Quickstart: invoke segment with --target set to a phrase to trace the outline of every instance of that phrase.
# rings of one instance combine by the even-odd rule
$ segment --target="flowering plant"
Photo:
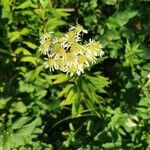
[[[92,76],[87,73],[80,76],[84,72],[85,68],[90,67],[90,64],[96,63],[97,58],[102,56],[104,53],[102,50],[102,45],[95,41],[90,39],[89,42],[84,42],[82,45],[81,38],[82,34],[88,32],[81,25],[77,24],[75,27],[71,26],[68,32],[62,35],[63,36],[56,37],[53,32],[46,33],[41,37],[40,42],[41,43],[40,48],[40,52],[45,56],[47,56],[44,63],[45,68],[49,68],[50,71],[59,70],[65,73],[59,73],[61,74],[52,75],[48,78],[51,79],[53,84],[62,84],[61,90],[58,94],[57,98],[61,100],[60,106],[62,107],[68,105],[72,105],[72,115],[76,115],[83,112],[85,107],[94,110],[94,103],[97,103],[104,98],[102,98],[97,94],[105,91],[102,89],[108,85],[108,80],[104,77],[97,74],[93,74]],[[73,78],[69,78],[68,75],[73,76]],[[77,75],[77,79],[76,76],[74,76]]]
[[[41,37],[40,41],[41,45],[40,46],[40,50],[42,54],[47,56],[46,61],[44,64],[45,68],[49,68],[51,70],[49,71],[59,70],[70,74],[70,76],[75,75],[73,74],[81,75],[81,73],[84,73],[84,68],[89,66],[90,63],[95,63],[97,58],[97,57],[101,57],[104,53],[102,50],[102,45],[99,43],[95,41],[90,39],[89,42],[85,42],[84,44],[81,44],[81,34],[83,33],[87,33],[87,29],[86,31],[82,26],[78,24],[77,26],[71,26],[68,32],[62,36],[56,38],[52,32],[48,33],[46,33]]]

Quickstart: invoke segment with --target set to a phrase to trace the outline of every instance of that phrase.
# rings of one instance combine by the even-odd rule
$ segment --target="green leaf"
[[[75,92],[74,88],[71,88],[68,95],[67,96],[66,100],[65,100],[60,104],[61,106],[68,105],[72,104],[74,102],[78,95],[79,94]]]
[[[40,101],[37,101],[36,104],[38,104],[39,107],[43,110],[48,110],[49,109],[48,105]]]
[[[28,123],[31,119],[32,118],[28,117],[24,116],[26,117],[22,117],[18,119],[18,120],[14,122],[12,128],[14,129],[18,129],[22,127],[24,125]]]
[[[10,33],[9,32],[10,42],[13,42],[21,37],[21,35],[27,35],[29,33],[29,29],[25,28],[20,31],[15,31]]]
[[[58,78],[52,83],[55,84],[60,84],[64,82],[68,81],[69,78],[68,75],[64,74],[60,74],[62,75],[58,77],[60,78]]]
[[[28,47],[32,49],[36,49],[37,47],[38,46],[33,43],[28,41],[27,41],[22,42],[28,46]]]
[[[35,58],[37,57],[28,56],[21,58],[20,62],[21,61],[24,62],[28,62],[31,63],[36,66],[37,58]]]
[[[104,130],[100,131],[102,132],[97,133],[95,137],[94,136],[94,141],[98,141],[103,140],[107,138],[108,138],[107,135],[107,133],[109,129],[106,127],[105,126]]]
[[[111,143],[107,143],[103,144],[102,145],[103,148],[111,150],[109,149],[116,149],[121,147],[122,145],[122,143],[120,142],[115,142],[117,143],[112,142]]]
[[[3,137],[2,136],[3,140],[2,142],[4,142],[0,144],[2,144],[2,148],[4,148],[1,150],[10,150],[12,146],[11,137],[11,135],[8,134],[2,135]]]
[[[20,47],[16,49],[14,53],[18,55],[18,54],[23,53],[25,55],[32,55],[28,50],[22,47]]]
[[[57,18],[50,18],[49,20],[48,18],[48,22],[47,20],[45,27],[46,25],[46,29],[48,29],[48,31],[53,31],[54,30],[59,26],[61,26],[65,24],[65,21],[60,20]]]
[[[92,77],[86,74],[84,76],[88,81],[89,82],[93,85],[93,91],[94,89],[100,92],[106,92],[102,89],[107,86],[108,86],[109,83],[107,78],[106,78],[102,76],[97,75],[96,77]]]
[[[20,32],[21,35],[28,35],[29,31],[30,32],[28,28],[23,28]]]
[[[12,32],[10,36],[11,38],[10,37],[10,42],[14,42],[16,39],[20,38],[21,34],[19,33],[21,32],[16,31]]]
[[[30,123],[26,124],[29,120],[28,120],[29,118],[28,117],[24,117],[22,120],[22,118],[16,122],[15,121],[15,125],[13,125],[13,129],[15,129],[15,133],[9,133],[9,131],[8,131],[5,133],[1,134],[0,139],[0,149],[5,150],[9,150],[15,148],[19,148],[17,147],[22,146],[30,143],[30,144],[32,143],[32,139],[33,137],[35,138],[37,133],[41,133],[41,129],[37,130],[38,129],[37,126],[41,125],[41,120],[40,118],[36,118],[35,120]],[[24,125],[25,124],[27,125]]]
[[[4,109],[6,107],[7,103],[11,98],[12,97],[9,97],[5,98],[0,98],[0,109]]]
[[[102,0],[105,4],[109,5],[113,5],[116,4],[117,0]]]
[[[148,63],[146,64],[142,67],[144,70],[150,71],[150,63]]]
[[[24,2],[23,3],[16,7],[16,9],[23,9],[31,7],[34,7],[34,5],[31,0],[28,0]]]
[[[24,126],[20,129],[18,130],[17,134],[26,138],[28,138],[28,136],[30,136],[34,131],[37,126],[41,125],[41,119],[40,118],[36,118],[34,121],[29,124],[28,124]]]
[[[72,109],[71,113],[72,111],[72,116],[76,116],[77,115],[81,112],[83,111],[81,111],[82,109],[81,103],[80,99],[81,101],[80,96],[80,91],[76,89],[75,92],[76,94],[74,96],[74,100],[71,101],[73,101],[72,105]]]
[[[122,147],[122,140],[121,136],[117,133],[117,139],[114,143],[114,139],[113,138],[113,142],[109,142],[109,143],[102,144],[102,147],[106,149],[118,149]]]
[[[19,84],[19,91],[21,92],[25,92],[30,93],[34,91],[34,87],[31,83],[27,83],[23,81],[20,81]]]
[[[140,106],[150,107],[150,99],[149,101],[150,97],[145,97],[141,98],[141,99],[138,104]]]
[[[141,46],[137,43],[132,43],[131,45],[127,39],[127,42],[125,46],[126,47],[125,50],[125,57],[124,55],[125,59],[125,60],[123,64],[125,66],[129,66],[133,67],[133,66],[142,62],[144,60],[140,59],[141,55],[143,52],[143,50],[138,47]]]
[[[10,0],[1,0],[1,3],[4,8],[7,12],[10,12],[11,2]]]
[[[97,104],[100,100],[100,96],[98,96],[95,92],[95,88],[90,84],[92,83],[88,83],[90,82],[86,80],[82,80],[82,86],[83,92],[87,95],[85,96],[89,98],[89,102],[90,100],[94,105],[94,102],[97,102]]]
[[[107,39],[107,42],[111,43],[109,41],[115,40],[119,40],[120,39],[120,35],[118,31],[115,29],[110,29],[112,30],[107,30],[103,36],[104,39]],[[113,44],[114,44],[114,43],[113,42]]]
[[[12,112],[16,111],[17,112],[22,113],[26,112],[26,108],[27,109],[24,103],[20,101],[21,102],[14,102],[11,107],[10,111]]]
[[[48,0],[40,0],[40,2],[41,6],[45,9],[48,5],[49,6],[50,1]]]
[[[22,146],[23,145],[27,145],[25,144],[30,143],[31,139],[32,138],[25,139],[25,137],[21,136],[19,136],[19,135],[15,133],[16,134],[11,134],[11,137],[10,137],[12,145],[12,148],[16,148]]]
[[[73,86],[73,84],[67,84],[63,89],[58,95],[58,99],[59,98],[63,96],[66,96],[70,90]]]
[[[123,27],[129,20],[130,19],[137,15],[137,11],[127,10],[124,11],[115,13],[113,16],[109,17],[106,23],[106,25],[107,25],[109,29],[111,29],[119,27]]]

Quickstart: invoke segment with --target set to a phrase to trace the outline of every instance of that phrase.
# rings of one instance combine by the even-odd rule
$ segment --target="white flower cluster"
[[[71,76],[75,74],[80,75],[84,72],[84,68],[89,66],[89,63],[95,63],[97,58],[97,57],[101,57],[104,53],[102,50],[102,45],[97,42],[93,40],[89,40],[89,43],[82,44],[78,43],[81,41],[81,33],[87,33],[87,29],[86,31],[82,26],[78,24],[78,25],[74,27],[72,25],[70,28],[69,32],[68,32],[62,36],[58,37],[54,37],[52,32],[48,33],[46,33],[41,37],[40,42],[41,44],[39,49],[43,55],[47,55],[46,62],[44,63],[45,67],[50,69],[50,71],[59,70],[70,74]]]

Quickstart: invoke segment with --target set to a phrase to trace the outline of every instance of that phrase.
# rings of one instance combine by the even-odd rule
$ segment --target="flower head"
[[[84,71],[85,67],[88,67],[90,63],[95,63],[97,59],[97,57],[101,57],[104,53],[102,50],[102,45],[99,43],[93,40],[89,40],[89,43],[83,44],[80,43],[81,39],[81,33],[87,33],[87,29],[86,31],[81,25],[77,24],[77,26],[71,26],[69,30],[70,31],[63,35],[65,36],[56,37],[52,37],[52,32],[48,33],[46,33],[40,38],[40,42],[41,44],[39,48],[42,54],[48,56],[48,58],[46,58],[46,62],[44,63],[45,67],[50,69],[50,71],[59,70],[63,72],[69,73],[71,76],[75,74],[80,75],[85,72]]]

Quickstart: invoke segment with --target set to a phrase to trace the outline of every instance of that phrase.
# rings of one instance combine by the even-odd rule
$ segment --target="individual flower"
[[[49,57],[50,58],[45,58],[46,62],[44,64],[45,68],[49,68],[50,71],[54,71],[56,62],[55,61],[54,59]]]
[[[91,53],[93,54],[91,55],[97,56],[101,56],[105,53],[102,51],[102,45],[97,42],[95,42],[95,41],[90,39],[88,44],[85,45],[85,47],[86,47],[88,52]]]
[[[69,66],[73,64],[77,64],[78,62],[77,61],[77,57],[74,53],[70,52],[69,52],[65,54],[65,58],[66,66]]]
[[[45,33],[44,33],[40,39],[40,43],[42,43],[46,41],[44,40],[50,39],[53,32],[47,32]]]
[[[65,63],[64,58],[58,58],[60,59],[55,59],[57,60],[53,59],[57,62],[56,65],[57,63],[56,69],[57,67],[57,71],[58,69],[64,72],[66,72],[66,68],[67,70],[66,65],[66,61]]]
[[[52,50],[50,48],[52,40],[51,37],[52,32],[48,32],[50,33],[46,32],[40,39],[40,42],[41,44],[39,48],[40,52],[44,55],[49,54],[47,53]]]
[[[52,49],[53,49],[52,53],[55,55],[60,55],[65,53],[65,49],[62,47],[60,43],[57,43],[53,45]]]
[[[76,43],[80,41],[80,34],[79,33],[77,34],[76,32],[72,31],[68,32],[65,34],[65,35],[67,42],[70,46],[74,43]]]
[[[39,48],[42,54],[44,55],[48,54],[48,53],[50,50],[50,45],[51,43],[50,39],[48,39],[43,42],[41,44]]]

